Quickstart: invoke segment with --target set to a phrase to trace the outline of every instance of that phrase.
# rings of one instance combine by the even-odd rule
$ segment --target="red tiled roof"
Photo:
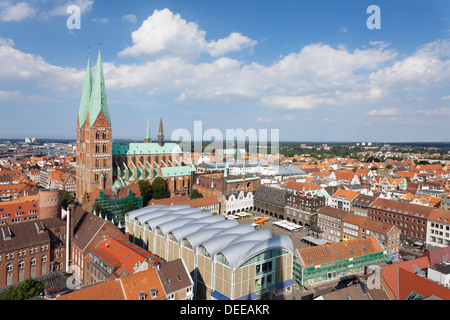
[[[339,261],[384,251],[378,242],[373,236],[370,236],[366,239],[360,238],[342,242],[338,242],[312,247],[298,249],[298,252],[307,268],[313,266]]]
[[[289,180],[283,184],[282,187],[285,188],[290,189],[303,191],[302,190],[308,191],[309,190],[314,190],[323,189],[323,187],[318,184],[314,182],[308,182],[304,183],[298,182],[294,180]]]
[[[131,274],[135,272],[135,266],[153,256],[151,253],[135,244],[128,241],[120,241],[108,236],[95,248],[91,249],[91,251],[113,268],[119,267],[116,272],[117,276],[124,270]]]
[[[334,198],[340,197],[344,197],[346,198],[344,199],[349,201],[355,198],[359,193],[354,191],[341,189],[336,192],[336,193],[331,196]]]
[[[126,277],[122,278],[122,284],[125,295],[127,300],[139,300],[139,292],[144,292],[147,296],[146,295],[147,300],[165,300],[166,298],[164,290],[161,283],[157,272],[155,268],[150,268],[150,269],[133,274]],[[151,288],[152,289],[156,290],[156,297],[152,299],[150,292]]]
[[[430,264],[428,257],[422,257],[407,261],[396,263],[389,265],[382,266],[382,276],[385,280],[387,284],[398,299],[399,289],[399,268],[401,268],[411,272],[415,271],[414,265],[421,269],[429,268],[428,267]]]
[[[336,170],[335,173],[336,179],[341,179],[349,181],[351,181],[355,175],[355,173],[351,170]]]
[[[399,300],[405,300],[411,293],[413,291],[416,293],[421,295],[426,298],[431,296],[435,296],[444,300],[450,300],[450,289],[446,288],[440,284],[436,283],[425,277],[422,277],[414,273],[403,268],[399,268],[398,273],[399,290],[398,295]]]
[[[428,220],[445,223],[450,223],[450,210],[439,208],[439,209],[430,214],[430,215],[428,218]]]

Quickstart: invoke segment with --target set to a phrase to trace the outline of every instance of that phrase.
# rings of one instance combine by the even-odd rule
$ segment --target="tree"
[[[0,296],[0,300],[26,300],[38,295],[43,292],[45,288],[43,284],[30,278],[31,279],[27,279],[20,284],[16,286],[10,287],[7,290],[4,294]]]
[[[139,208],[133,201],[128,201],[122,211],[123,214],[125,214],[131,211],[136,210]]]
[[[147,206],[148,203],[152,198],[153,191],[151,186],[148,180],[139,180],[138,182],[141,194],[141,195],[143,198],[143,206]]]
[[[62,206],[64,210],[68,210],[67,209],[69,205],[74,203],[75,201],[71,195],[70,194],[70,193],[64,190],[62,192]]]
[[[203,198],[203,194],[200,193],[197,189],[193,189],[190,194],[189,197],[191,199]]]
[[[168,197],[169,193],[168,189],[164,180],[162,177],[156,177],[153,182],[152,181],[151,187],[153,191],[153,198],[156,199],[160,199]]]
[[[104,217],[103,214],[103,210],[102,206],[97,203],[94,203],[92,207],[92,212],[94,212],[95,210],[95,212],[98,216],[103,218]]]

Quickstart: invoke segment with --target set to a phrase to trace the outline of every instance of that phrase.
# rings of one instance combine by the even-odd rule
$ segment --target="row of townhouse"
[[[450,244],[450,211],[448,206],[440,205],[441,202],[445,203],[445,199],[440,201],[436,198],[413,195],[401,195],[396,199],[387,199],[379,197],[364,195],[347,190],[339,190],[331,197],[330,206],[339,209],[366,217],[372,220],[387,223],[391,225],[395,225],[399,230],[403,240],[411,240],[420,244],[426,243],[435,246],[443,247]]]
[[[323,232],[319,235],[323,239],[332,242],[336,242],[345,241],[372,236],[376,237],[386,251],[386,254],[390,255],[392,259],[397,259],[400,247],[400,230],[395,225],[391,225],[387,223],[374,220],[349,212],[340,209],[324,206],[318,211],[317,218],[317,225]]]
[[[192,300],[193,296],[193,282],[182,259],[175,260],[156,265],[144,270],[140,270],[131,274],[106,281],[57,297],[56,300],[145,300],[149,301],[168,300]]]

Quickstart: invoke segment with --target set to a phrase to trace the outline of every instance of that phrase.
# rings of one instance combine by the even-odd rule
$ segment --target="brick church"
[[[103,193],[120,194],[120,190],[134,185],[140,180],[149,180],[150,184],[158,176],[164,178],[171,195],[186,194],[190,191],[192,172],[196,170],[193,164],[184,162],[181,148],[175,143],[165,143],[163,125],[161,116],[157,138],[157,142],[152,142],[148,120],[146,135],[142,142],[113,142],[111,118],[108,107],[101,55],[99,50],[97,63],[94,78],[91,67],[89,58],[88,61],[77,121],[76,172],[76,198],[84,208],[91,211],[91,206],[99,192]]]

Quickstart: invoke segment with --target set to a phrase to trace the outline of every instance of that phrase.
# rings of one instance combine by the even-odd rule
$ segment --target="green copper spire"
[[[146,135],[144,141],[145,142],[151,142],[150,127],[149,123],[149,119],[147,119],[147,124]]]
[[[163,129],[162,114],[161,115],[159,127],[158,134],[158,143],[160,146],[164,145],[164,133]]]
[[[95,122],[100,112],[102,110],[109,124],[111,125],[111,123],[107,101],[105,84],[103,70],[101,55],[100,49],[99,48],[98,58],[97,62],[95,75],[89,107],[89,120],[91,128]]]
[[[90,56],[88,59],[83,89],[81,99],[78,115],[79,126],[82,127],[87,117],[89,108],[89,103],[92,89],[93,81],[92,72],[90,64]]]

